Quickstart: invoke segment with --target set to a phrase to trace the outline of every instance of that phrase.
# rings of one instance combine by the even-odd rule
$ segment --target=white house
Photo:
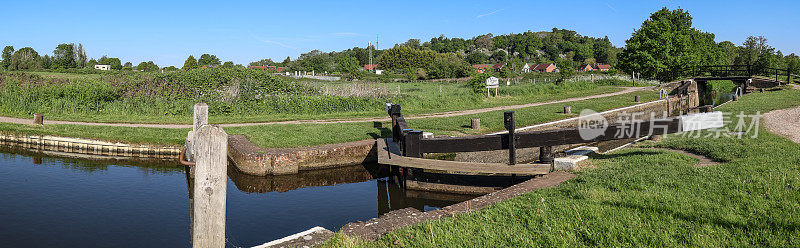
[[[94,67],[95,69],[107,71],[110,70],[110,65],[94,65]]]

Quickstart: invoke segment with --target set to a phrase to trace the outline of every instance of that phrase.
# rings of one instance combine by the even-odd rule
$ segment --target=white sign
[[[710,113],[690,114],[685,116],[681,116],[681,121],[682,127],[681,131],[685,132],[706,129],[716,128],[720,128],[724,126],[722,112],[712,112]]]
[[[499,84],[499,82],[498,78],[494,77],[489,77],[491,78],[487,78],[485,82],[486,82],[487,88],[498,88]]]

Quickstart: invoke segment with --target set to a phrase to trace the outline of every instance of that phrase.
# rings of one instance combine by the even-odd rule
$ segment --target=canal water
[[[183,167],[169,161],[144,162],[109,160],[103,161],[57,157],[49,154],[2,147],[0,151],[0,241],[1,247],[189,247],[191,243],[187,179]],[[376,164],[332,170],[315,171],[288,176],[256,177],[242,174],[229,167],[226,234],[229,247],[248,247],[257,245],[318,226],[335,231],[349,222],[369,220],[391,210],[412,207],[427,211],[470,199],[466,196],[440,195],[418,192],[405,192],[386,180],[381,169]]]

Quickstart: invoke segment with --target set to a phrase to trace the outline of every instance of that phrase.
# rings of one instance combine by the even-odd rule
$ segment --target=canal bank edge
[[[302,171],[329,168],[348,166],[366,163],[373,163],[377,161],[376,141],[372,139],[351,142],[310,147],[290,148],[260,148],[241,135],[229,135],[229,143],[228,156],[239,171],[246,174],[259,176],[296,174]],[[671,96],[667,98],[601,112],[599,113],[610,120],[615,120],[622,114],[636,112],[652,113],[656,115],[679,109],[683,99],[676,96]],[[508,156],[502,156],[503,151],[489,151],[487,152],[471,152],[458,154],[455,161],[484,162],[503,162]],[[522,131],[531,131],[572,127],[577,126],[578,117],[564,119],[516,129]],[[560,147],[560,151],[567,150],[572,147]],[[538,152],[536,152],[533,157],[538,156]],[[539,149],[527,149],[534,151]],[[641,116],[647,118],[650,116]],[[493,133],[498,134],[503,132]]]
[[[117,142],[110,142],[98,140],[56,136],[46,135],[23,135],[4,132],[0,132],[0,143],[8,143],[12,145],[30,149],[39,149],[49,151],[80,154],[110,156],[140,158],[144,158],[177,159],[181,149],[181,146],[169,146],[146,144],[129,144]]]

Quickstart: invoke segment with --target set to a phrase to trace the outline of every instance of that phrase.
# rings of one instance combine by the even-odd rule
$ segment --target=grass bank
[[[462,83],[450,82],[420,82],[408,83],[386,82],[327,82],[291,79],[256,70],[214,68],[162,73],[130,72],[106,72],[98,74],[78,74],[43,72],[0,72],[0,115],[30,119],[33,113],[43,113],[47,119],[92,122],[165,123],[191,123],[192,107],[196,102],[208,102],[211,123],[232,123],[281,121],[285,120],[372,117],[385,115],[385,103],[390,102],[402,104],[406,114],[420,114],[511,105],[556,100],[615,92],[622,89],[603,87],[587,81],[564,83],[522,83],[499,88],[499,97],[488,98],[484,95],[474,93]]]
[[[224,128],[228,134],[242,134],[259,147],[297,147],[339,143],[390,136],[390,123],[357,122],[355,123],[308,124],[278,124]],[[22,134],[38,134],[98,139],[112,141],[174,145],[182,144],[188,129],[135,128],[125,127],[108,127],[73,125],[47,125],[41,127],[17,124],[0,124],[0,131]],[[656,100],[659,93],[652,91],[641,91],[616,96],[566,103],[552,104],[516,109],[518,127],[577,116],[576,114],[568,115],[561,113],[564,105],[571,105],[574,113],[578,113],[585,108],[601,111],[637,104],[633,101],[634,95],[641,95],[643,101]],[[412,128],[433,132],[437,134],[457,135],[487,133],[503,130],[502,123],[503,110],[478,114],[450,117],[434,117],[409,120],[409,124]],[[482,118],[482,127],[480,131],[471,130],[468,126],[470,118]]]
[[[667,137],[660,143],[648,143],[644,145],[677,148],[701,153],[725,162],[715,166],[699,168],[692,165],[698,160],[677,153],[639,148],[626,149],[592,158],[594,167],[580,171],[578,177],[557,187],[535,191],[478,211],[442,220],[427,222],[392,232],[375,242],[362,242],[339,234],[327,243],[326,247],[579,247],[583,246],[626,247],[800,247],[800,163],[800,145],[760,129],[756,138],[696,138],[673,135]],[[782,90],[774,92],[751,94],[717,109],[726,112],[751,114],[800,105],[800,90]],[[732,131],[736,122],[727,125]]]

